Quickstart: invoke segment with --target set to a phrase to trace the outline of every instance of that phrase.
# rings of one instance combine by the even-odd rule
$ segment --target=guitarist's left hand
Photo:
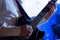
[[[50,1],[49,5],[47,6],[49,9],[48,13],[45,17],[47,21],[48,19],[51,15],[52,15],[56,8],[56,5],[52,2]]]

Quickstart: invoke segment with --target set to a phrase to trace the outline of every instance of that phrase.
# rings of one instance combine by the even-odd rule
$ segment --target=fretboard
[[[51,9],[47,7],[49,6],[48,5],[51,3],[49,2],[43,9],[37,16],[36,18],[35,16],[35,20],[34,18],[30,25],[32,25],[32,26],[35,31],[37,24],[38,26],[39,22],[41,22],[41,21],[45,16],[46,14],[50,14],[47,12]],[[57,0],[51,0],[52,3],[56,3]]]
[[[37,15],[38,16],[34,18],[30,25],[32,25],[35,30],[36,28],[36,27],[43,18],[48,12],[50,9],[47,7],[49,3],[48,3],[44,9]]]

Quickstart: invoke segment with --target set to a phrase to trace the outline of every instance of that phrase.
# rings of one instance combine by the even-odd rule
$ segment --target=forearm
[[[0,25],[0,37],[7,36],[19,36],[20,32],[20,27],[16,27],[10,28],[1,27]]]

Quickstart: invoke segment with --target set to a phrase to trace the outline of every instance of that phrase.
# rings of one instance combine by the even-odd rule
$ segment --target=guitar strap
[[[20,25],[30,24],[31,23],[31,19],[30,18],[26,13],[22,7],[17,0],[16,1],[17,5],[22,16],[19,18],[18,18],[16,26],[22,26]],[[22,20],[23,20],[23,21],[22,22]]]

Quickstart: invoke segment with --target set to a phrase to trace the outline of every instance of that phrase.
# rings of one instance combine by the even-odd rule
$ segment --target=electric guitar
[[[46,16],[48,16],[48,18],[51,16],[51,14],[49,14],[50,8],[52,9],[51,7],[49,7],[49,5],[53,5],[53,7],[56,7],[53,4],[55,4],[55,3],[57,0],[52,0],[45,6],[45,8],[43,8],[43,10],[37,15],[37,17],[35,17],[35,19],[33,19],[33,21],[30,20],[30,18],[27,15],[24,15],[25,14],[26,14],[25,12],[21,6],[18,1],[15,2],[17,3],[18,7],[19,8],[20,12],[23,14],[23,16],[19,19],[18,23],[19,25],[25,24],[25,23],[31,25],[33,27],[33,32],[32,35],[28,39],[25,39],[25,40],[38,40],[41,39],[44,35],[45,32],[44,31],[41,31],[37,29],[37,25],[39,24],[39,22],[41,22],[41,20],[45,18],[47,20]],[[22,21],[22,20],[25,20],[25,21]],[[21,8],[22,10],[20,10]],[[21,11],[23,11],[22,13]],[[22,24],[20,24],[22,22]],[[19,22],[21,22],[19,23]],[[48,15],[49,15],[49,16]],[[27,17],[26,16],[27,16]]]

